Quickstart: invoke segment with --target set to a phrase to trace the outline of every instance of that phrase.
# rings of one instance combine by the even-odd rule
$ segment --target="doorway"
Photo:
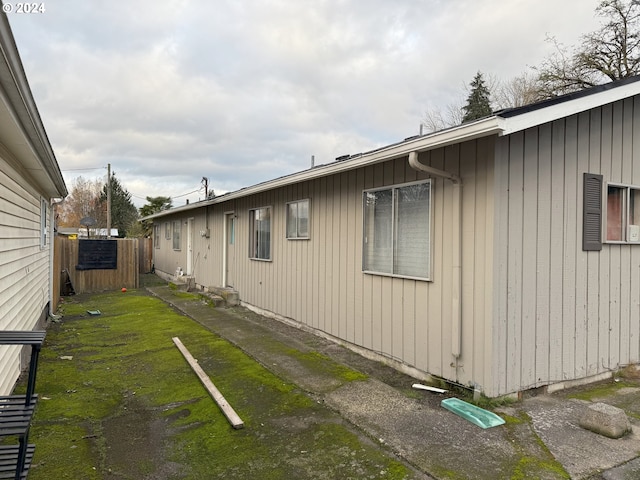
[[[236,225],[237,217],[234,212],[225,213],[225,228],[226,232],[225,247],[225,251],[224,286],[227,287],[233,287],[235,283],[235,247]]]

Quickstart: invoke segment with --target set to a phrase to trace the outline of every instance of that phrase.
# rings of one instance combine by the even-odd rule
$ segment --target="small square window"
[[[606,241],[611,242],[636,243],[640,243],[640,188],[636,187],[610,184],[607,185],[606,208]]]
[[[306,199],[288,203],[286,206],[287,216],[286,235],[288,239],[309,239],[309,199]]]
[[[176,250],[180,250],[181,248],[181,221],[174,221],[172,222],[173,228],[173,249]]]

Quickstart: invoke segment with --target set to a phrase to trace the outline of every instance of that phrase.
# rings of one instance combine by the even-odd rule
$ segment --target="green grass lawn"
[[[40,396],[29,440],[37,445],[29,479],[202,479],[229,478],[250,479],[355,478],[414,478],[410,471],[315,400],[271,373],[240,350],[142,290],[73,297],[62,305],[63,320],[49,328],[39,367],[36,390]],[[178,336],[245,423],[244,429],[234,431],[171,340]],[[88,316],[88,310],[100,310],[101,316]]]

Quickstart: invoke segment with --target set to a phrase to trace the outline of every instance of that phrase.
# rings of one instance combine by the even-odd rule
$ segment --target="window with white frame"
[[[640,243],[640,187],[624,185],[607,184],[606,209],[606,235],[605,237],[607,242],[635,243]]]
[[[309,199],[306,199],[288,203],[286,204],[286,212],[287,216],[286,221],[286,235],[288,239],[309,239]]]
[[[181,221],[173,221],[172,224],[173,250],[180,250],[181,248],[181,229],[182,225]]]
[[[157,249],[161,248],[160,247],[160,226],[156,224],[156,225],[153,226],[154,240],[154,247]]]
[[[364,219],[363,242],[363,272],[429,280],[430,276],[431,222],[431,180],[427,181],[393,186],[363,191],[363,215]]]
[[[165,239],[167,240],[171,239],[171,225],[169,222],[165,222],[164,224],[165,230]]]
[[[249,257],[253,259],[266,260],[271,260],[271,207],[263,207],[261,208],[253,209],[249,211],[249,229],[250,233],[249,250]]]
[[[45,199],[41,199],[40,227],[40,247],[45,248],[47,244],[47,202]]]

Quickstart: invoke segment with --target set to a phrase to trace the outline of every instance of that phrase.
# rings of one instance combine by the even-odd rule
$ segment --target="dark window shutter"
[[[589,173],[584,173],[583,208],[583,251],[598,251],[602,249],[602,196],[603,176]]]

